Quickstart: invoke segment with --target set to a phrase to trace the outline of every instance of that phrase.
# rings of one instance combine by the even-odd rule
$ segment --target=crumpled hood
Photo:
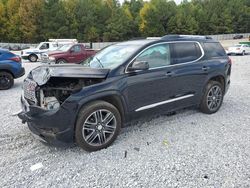
[[[85,67],[82,65],[71,64],[68,64],[64,65],[51,65],[47,67],[52,71],[50,71],[51,73],[50,77],[62,77],[79,78],[106,78],[109,72],[109,69],[100,69]]]

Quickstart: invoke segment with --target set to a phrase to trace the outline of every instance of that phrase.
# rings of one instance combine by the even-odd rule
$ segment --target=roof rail
[[[135,37],[130,39],[128,40],[130,41],[137,40],[141,40],[146,38],[144,37]]]
[[[162,38],[160,37],[148,37],[145,39],[150,40],[157,40]]]
[[[199,35],[166,35],[161,38],[161,39],[165,40],[170,39],[176,39],[187,38],[202,39],[212,39],[212,37]]]

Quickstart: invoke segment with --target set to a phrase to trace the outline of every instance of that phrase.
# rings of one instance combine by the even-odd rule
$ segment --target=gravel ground
[[[227,188],[234,187],[250,187],[250,78],[250,55],[245,57],[237,56],[232,57],[233,62],[232,81],[231,87],[225,98],[224,103],[220,111],[213,115],[206,115],[191,109],[178,112],[172,116],[162,116],[146,121],[137,123],[123,129],[119,137],[111,147],[97,152],[88,153],[75,146],[63,148],[47,146],[33,138],[26,125],[21,124],[20,120],[12,114],[20,110],[19,103],[23,78],[16,80],[14,88],[0,92],[1,102],[0,106],[1,110],[0,116],[1,120],[0,143],[0,187],[121,187],[223,187]],[[29,167],[38,163],[42,163],[43,167],[33,171]],[[38,64],[24,63],[27,72]]]

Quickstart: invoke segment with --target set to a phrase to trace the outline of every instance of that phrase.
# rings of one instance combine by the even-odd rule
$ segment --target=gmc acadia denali
[[[121,128],[128,122],[133,119],[145,116],[169,112],[188,107],[195,106],[200,109],[203,113],[210,114],[217,112],[221,106],[225,95],[230,84],[231,61],[220,44],[209,37],[201,36],[175,35],[168,35],[161,38],[155,38],[129,41],[115,44],[105,48],[79,65],[59,65],[41,66],[32,70],[24,82],[21,100],[23,109],[19,116],[23,123],[27,122],[29,129],[42,140],[49,143],[71,143],[76,142],[79,146],[88,151],[94,151],[108,147],[117,137]]]

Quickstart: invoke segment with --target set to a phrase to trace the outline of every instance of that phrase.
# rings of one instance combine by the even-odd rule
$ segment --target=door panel
[[[170,83],[174,82],[173,77],[169,77],[165,74],[171,69],[168,68],[164,68],[166,69],[149,70],[145,72],[136,73],[132,73],[128,75],[127,80],[127,89],[126,93],[127,99],[129,106],[129,111],[133,112],[142,107],[148,105],[152,105],[150,104],[156,103],[167,100],[169,98],[175,94],[173,88],[176,86]]]
[[[203,87],[209,70],[209,67],[199,58],[203,56],[201,50],[198,44],[193,42],[189,44],[185,42],[182,44],[178,43],[178,48],[176,48],[170,44],[170,48],[165,48],[172,52],[166,57],[171,57],[166,66],[162,66],[162,60],[155,63],[156,59],[152,59],[152,56],[146,57],[149,53],[143,52],[136,61],[140,60],[147,61],[152,64],[150,70],[129,74],[127,80],[128,87],[127,88],[127,98],[131,113],[132,112],[141,109],[146,109],[141,107],[148,106],[154,108],[158,105],[168,111],[170,110],[193,105],[198,103],[202,94]],[[158,68],[152,66],[154,65],[160,66]],[[160,52],[162,52],[162,49],[158,48]],[[153,53],[158,57],[157,53]]]
[[[127,100],[129,105],[129,109],[131,112],[136,110],[146,105],[151,105],[151,104],[163,101],[169,98],[170,95],[173,95],[171,87],[174,86],[170,84],[171,82],[171,76],[166,74],[172,69],[165,66],[170,65],[171,61],[169,44],[159,44],[151,47],[145,50],[136,58],[134,62],[144,61],[148,62],[150,68],[149,70],[129,73],[127,79]]]
[[[82,54],[82,50],[80,45],[76,45],[72,47],[71,50],[69,57],[70,62],[75,63],[79,63],[81,60]]]

